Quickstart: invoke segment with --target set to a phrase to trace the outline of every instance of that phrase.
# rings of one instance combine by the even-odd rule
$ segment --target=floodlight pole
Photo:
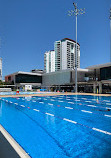
[[[74,2],[73,4],[75,8],[75,12],[76,20],[76,46],[75,59],[75,93],[79,92],[78,91],[77,80],[77,11],[78,13],[77,8],[77,4],[76,6]]]
[[[111,61],[111,7],[110,10],[110,18],[109,16],[110,22],[110,63]]]
[[[85,13],[85,9],[79,9],[77,8],[77,4],[73,3],[75,9],[68,12],[70,13],[68,15],[70,16],[75,15],[76,17],[76,46],[75,59],[75,93],[79,92],[78,91],[77,80],[77,16]]]

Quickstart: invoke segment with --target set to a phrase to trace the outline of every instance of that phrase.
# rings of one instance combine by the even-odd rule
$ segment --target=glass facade
[[[23,74],[19,74],[15,76],[15,82],[18,83],[42,83],[42,76],[30,75]]]
[[[109,80],[110,79],[111,81],[111,66],[109,67],[101,68],[100,71],[100,79],[103,80]]]

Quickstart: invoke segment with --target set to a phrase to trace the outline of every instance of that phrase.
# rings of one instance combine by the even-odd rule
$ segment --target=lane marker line
[[[108,100],[103,100],[103,101],[107,102],[111,102]]]
[[[64,118],[63,119],[63,120],[76,124],[77,124],[77,122]]]
[[[18,103],[13,103],[16,105],[18,105]]]
[[[98,106],[92,105],[86,105],[92,107],[96,107]]]
[[[103,130],[98,129],[93,127],[92,129],[99,132],[106,134],[111,135],[111,133]]]
[[[69,102],[67,103],[74,104],[73,102]]]
[[[54,116],[54,114],[51,114],[46,112],[45,114],[52,116]]]
[[[91,113],[93,113],[91,111],[81,110],[82,112]]]
[[[68,109],[72,109],[74,108],[68,107],[64,107]]]
[[[84,101],[87,102],[92,102],[90,101]]]
[[[48,105],[52,105],[54,104],[48,103]]]
[[[20,105],[22,107],[26,107],[24,105]]]
[[[39,112],[41,110],[33,109],[35,111]]]
[[[111,103],[106,103],[107,105],[111,105]]]
[[[60,102],[65,102],[63,101],[57,101]]]
[[[106,115],[106,114],[103,116],[110,117],[111,117],[111,115]]]
[[[107,107],[104,108],[109,109],[111,109],[111,108]]]

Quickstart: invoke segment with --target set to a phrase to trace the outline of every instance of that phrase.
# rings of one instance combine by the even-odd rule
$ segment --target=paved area
[[[100,96],[111,96],[111,94],[101,94],[87,93],[78,93],[64,92],[65,93],[60,92],[50,93],[45,92],[47,93],[33,94],[25,94],[11,95],[0,95],[0,97],[23,97],[36,96],[49,96],[62,95],[87,95]]]
[[[9,143],[2,134],[0,131],[0,158],[21,158],[19,156]]]

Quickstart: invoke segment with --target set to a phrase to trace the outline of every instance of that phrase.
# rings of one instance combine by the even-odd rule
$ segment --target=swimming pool
[[[33,158],[50,158],[55,157],[53,158],[80,157],[91,158],[98,157],[103,158],[105,157],[110,158],[111,156],[111,97],[101,97],[80,95],[76,96],[77,95],[69,96],[70,95],[64,96],[59,96],[35,97],[4,98],[0,98],[0,122],[4,127],[12,136],[25,150]],[[110,111],[107,111],[108,108]]]

